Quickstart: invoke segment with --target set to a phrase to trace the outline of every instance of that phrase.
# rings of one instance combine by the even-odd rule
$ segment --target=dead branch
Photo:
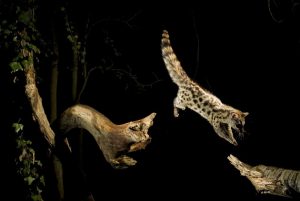
[[[25,92],[28,99],[30,103],[32,110],[34,119],[37,121],[41,131],[45,138],[48,142],[50,146],[54,147],[55,143],[55,135],[53,131],[50,126],[47,116],[46,116],[42,102],[42,99],[39,94],[35,79],[35,72],[33,58],[33,52],[28,52],[28,60],[31,61],[24,64],[25,66],[24,70],[26,78]]]
[[[157,113],[153,113],[144,118],[119,125],[114,124],[105,116],[89,106],[79,104],[69,108],[65,111],[63,113],[58,123],[58,127],[62,133],[66,133],[74,128],[82,128],[87,130],[93,136],[102,152],[107,162],[108,162],[115,168],[126,168],[135,165],[136,161],[130,157],[126,156],[126,153],[144,149],[151,140],[150,136],[148,134],[148,130],[153,124],[153,120],[156,114]]]
[[[259,165],[255,166],[251,166],[247,164],[240,161],[239,159],[232,155],[227,157],[230,162],[235,168],[239,170],[241,175],[247,177],[251,182],[255,188],[257,192],[264,194],[270,194],[280,196],[288,197],[292,197],[292,193],[295,192],[300,193],[300,171],[292,170],[285,169],[271,166]]]

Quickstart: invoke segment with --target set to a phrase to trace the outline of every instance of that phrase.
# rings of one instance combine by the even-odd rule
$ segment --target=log
[[[241,175],[247,177],[255,188],[258,193],[265,194],[270,194],[279,196],[288,197],[299,196],[300,190],[300,171],[293,170],[280,168],[276,167],[263,165],[251,166],[247,164],[240,161],[239,159],[232,155],[227,157],[230,162],[235,168],[239,170]]]
[[[58,122],[58,128],[65,139],[69,130],[76,128],[82,128],[87,130],[92,135],[102,152],[107,162],[111,164],[113,168],[122,169],[135,165],[137,161],[125,154],[131,152],[143,149],[150,143],[151,139],[148,133],[148,129],[153,125],[153,120],[157,113],[153,113],[144,118],[119,125],[115,124],[102,114],[94,109],[86,105],[78,104],[69,108],[63,112]]]

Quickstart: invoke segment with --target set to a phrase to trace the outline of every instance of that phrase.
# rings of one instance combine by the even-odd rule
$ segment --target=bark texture
[[[89,106],[77,104],[64,111],[60,118],[58,127],[63,134],[65,134],[73,128],[82,128],[87,130],[94,138],[102,152],[107,162],[108,162],[115,168],[126,168],[136,164],[135,160],[125,155],[126,153],[144,149],[151,140],[151,138],[148,133],[148,129],[153,125],[153,120],[156,114],[155,112],[141,119],[118,125],[112,122],[102,114]]]
[[[280,196],[289,197],[293,197],[297,193],[299,197],[300,189],[300,171],[285,169],[271,166],[259,165],[255,166],[251,166],[247,164],[240,161],[239,159],[232,155],[227,158],[233,166],[240,171],[240,174],[247,177],[253,185],[257,192],[264,194],[270,194]]]
[[[25,67],[24,70],[26,78],[25,91],[27,97],[31,106],[33,114],[34,119],[37,121],[41,131],[45,138],[48,142],[50,146],[54,147],[55,143],[55,135],[52,129],[51,130],[50,124],[46,115],[44,109],[42,102],[42,99],[39,94],[35,79],[35,72],[33,58],[33,52],[28,52],[28,61],[30,62],[24,63]]]

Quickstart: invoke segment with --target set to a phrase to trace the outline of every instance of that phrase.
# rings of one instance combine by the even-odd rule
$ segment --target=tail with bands
[[[172,48],[171,45],[168,32],[165,30],[164,29],[162,36],[161,44],[162,56],[167,69],[172,80],[172,81],[178,85],[181,85],[185,80],[189,79],[189,78],[186,73],[183,69]]]

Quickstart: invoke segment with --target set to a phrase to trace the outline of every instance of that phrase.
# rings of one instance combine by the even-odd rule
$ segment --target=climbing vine
[[[10,72],[12,76],[12,83],[17,84],[19,80],[22,80],[17,72],[26,70],[26,67],[32,64],[33,62],[38,60],[38,55],[40,51],[36,44],[39,37],[39,34],[35,27],[35,16],[36,4],[35,0],[21,0],[19,1],[15,1],[8,3],[3,3],[0,16],[1,17],[0,26],[0,38],[1,44],[0,48],[9,51],[9,62]],[[43,200],[42,192],[45,186],[45,182],[42,170],[42,162],[36,158],[36,153],[32,145],[32,141],[28,139],[27,135],[25,135],[24,125],[21,123],[21,111],[19,110],[19,114],[16,114],[20,120],[12,123],[13,130],[15,134],[16,151],[15,162],[18,177],[20,177],[23,182],[26,200],[41,201]]]
[[[42,193],[45,186],[45,182],[44,177],[42,173],[42,165],[41,161],[36,159],[35,151],[32,146],[32,142],[24,137],[23,133],[24,129],[24,125],[19,123],[13,123],[12,127],[13,127],[16,134],[16,141],[17,155],[15,161],[17,168],[17,174],[23,178],[24,184],[26,186],[25,191],[26,200],[41,201],[43,200]]]

